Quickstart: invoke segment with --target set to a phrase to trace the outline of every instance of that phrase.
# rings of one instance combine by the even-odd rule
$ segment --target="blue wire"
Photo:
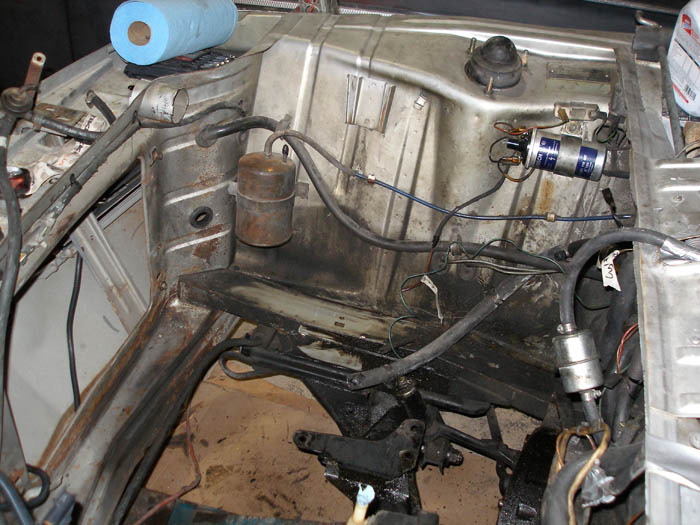
[[[429,202],[385,182],[378,180],[374,180],[373,183],[438,212],[450,215],[451,211]],[[470,215],[461,213],[457,213],[453,215],[460,218],[476,220],[548,220],[546,215],[497,215],[493,216],[485,215]],[[555,216],[553,221],[560,222],[575,222],[606,221],[618,219],[630,219],[634,215],[626,214],[614,215],[583,216],[579,217],[573,216]],[[369,177],[357,171],[353,171],[354,175],[362,180],[367,181]]]

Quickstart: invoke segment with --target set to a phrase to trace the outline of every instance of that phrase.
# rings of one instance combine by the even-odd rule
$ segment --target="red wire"
[[[616,359],[617,369],[618,375],[621,375],[621,362],[622,354],[624,347],[625,343],[632,337],[639,327],[638,323],[634,323],[633,325],[629,327],[622,337],[619,345],[617,351],[617,355]]]
[[[533,130],[538,129],[538,130],[549,129],[561,126],[567,123],[564,121],[557,124],[542,126],[518,127],[513,127],[508,122],[498,122],[494,123],[493,127],[499,131],[508,135],[513,136],[520,136],[525,134]],[[510,126],[510,129],[505,128],[504,125]]]
[[[316,0],[303,0],[303,4],[311,5],[308,11],[306,12],[311,13],[312,13],[316,7]],[[299,5],[296,9],[297,12],[301,11],[300,7]]]
[[[426,267],[424,273],[428,273],[430,270],[430,268],[434,251],[434,248],[431,248],[430,253],[429,251],[429,256]],[[420,280],[409,286],[404,287],[401,291],[406,292],[416,288],[423,284]]]
[[[177,493],[170,496],[162,501],[151,509],[133,525],[141,525],[149,518],[155,514],[160,510],[172,502],[178,499],[198,486],[201,480],[201,472],[195,453],[192,442],[192,436],[190,424],[190,411],[188,406],[186,413],[186,442],[190,457],[195,470],[196,475],[194,481],[188,485],[180,489]]]

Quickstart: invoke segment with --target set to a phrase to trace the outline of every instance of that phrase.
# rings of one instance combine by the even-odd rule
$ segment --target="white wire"
[[[448,264],[463,264],[491,269],[500,273],[511,275],[542,275],[556,273],[560,273],[555,270],[550,271],[548,270],[538,270],[502,265],[488,261],[473,259],[458,259],[456,260],[450,260]]]
[[[696,141],[694,141],[685,145],[675,156],[676,159],[680,157],[681,155],[689,153],[694,150],[700,147],[700,140]]]

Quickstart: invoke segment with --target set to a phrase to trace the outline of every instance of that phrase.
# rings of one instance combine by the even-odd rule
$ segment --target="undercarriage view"
[[[695,92],[672,79],[680,65],[667,55],[672,31],[638,14],[636,33],[565,29],[478,18],[379,13],[360,9],[289,11],[279,2],[250,2],[266,9],[239,9],[228,40],[186,56],[148,64],[123,56],[114,30],[120,8],[114,13],[112,43],[42,80],[48,48],[33,55],[24,85],[3,91],[0,118],[1,245],[0,331],[3,350],[0,483],[2,523],[161,523],[538,524],[687,524],[700,521],[700,163],[700,123],[675,100],[695,101]],[[128,19],[128,38],[140,53],[157,39],[157,26]],[[235,394],[215,403],[202,394],[209,385]],[[284,496],[293,512],[276,504],[275,486],[298,487]],[[232,505],[219,504],[213,487],[231,497]],[[245,494],[255,494],[260,507],[244,507]],[[478,479],[475,456],[488,472]],[[263,481],[271,491],[247,492]],[[249,459],[260,451],[258,472]],[[482,497],[489,512],[474,510]],[[277,434],[276,448],[263,448]]]

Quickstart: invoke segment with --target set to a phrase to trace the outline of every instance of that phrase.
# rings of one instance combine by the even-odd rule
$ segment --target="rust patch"
[[[23,477],[24,472],[25,471],[20,468],[21,469],[16,469],[11,472],[10,475],[10,480],[11,480],[13,484],[17,484],[19,480]]]
[[[217,238],[198,243],[194,248],[193,255],[208,262],[213,254],[214,254],[219,247],[221,239],[221,237],[215,237]],[[216,225],[206,231],[207,236],[220,233],[224,230],[224,225]]]
[[[91,392],[86,399],[74,421],[72,408],[67,409],[49,442],[39,464],[46,465],[47,472],[52,476],[68,458],[70,454],[94,425],[108,399],[108,394],[112,394],[123,380],[122,374],[128,369],[133,355],[141,349],[150,339],[152,328],[158,318],[163,312],[164,303],[155,305],[148,311],[147,316],[139,326],[133,337],[129,338],[123,347],[125,351],[118,353],[95,378],[88,388]],[[94,388],[98,382],[100,383],[98,388]],[[66,430],[63,426],[71,426]]]
[[[75,221],[75,213],[70,213],[64,217],[58,222],[54,231],[54,235],[60,237],[64,235],[71,227]]]
[[[277,153],[268,159],[261,153],[252,153],[241,157],[239,162],[235,233],[238,238],[248,244],[261,247],[272,247],[282,245],[292,237],[292,218],[295,193],[295,172],[294,163]]]
[[[552,210],[554,191],[554,185],[552,181],[548,179],[542,181],[541,188],[537,196],[537,211],[534,213],[541,214],[546,214]]]
[[[106,412],[105,410],[122,384],[125,376],[138,365],[138,360],[147,343],[158,335],[158,330],[170,327],[177,327],[182,330],[182,337],[158,360],[162,362],[171,360],[185,351],[190,352],[182,362],[182,373],[178,378],[185,382],[189,381],[203,355],[225,334],[230,333],[231,327],[227,325],[211,330],[220,313],[211,311],[196,324],[197,337],[188,319],[187,310],[167,305],[171,298],[162,293],[154,302],[147,315],[119,352],[107,366],[93,392],[69,428],[56,438],[55,448],[49,454],[48,469],[51,474],[62,474],[61,469],[79,467],[71,463],[80,450],[83,441],[91,432],[95,425]],[[162,402],[165,407],[179,400],[180,388],[169,388]],[[90,469],[96,470],[98,475],[104,475],[105,464],[101,462],[96,465],[90,465]],[[154,439],[155,435],[149,435],[146,440]],[[109,447],[117,446],[113,440]],[[156,364],[152,368],[158,369]]]

